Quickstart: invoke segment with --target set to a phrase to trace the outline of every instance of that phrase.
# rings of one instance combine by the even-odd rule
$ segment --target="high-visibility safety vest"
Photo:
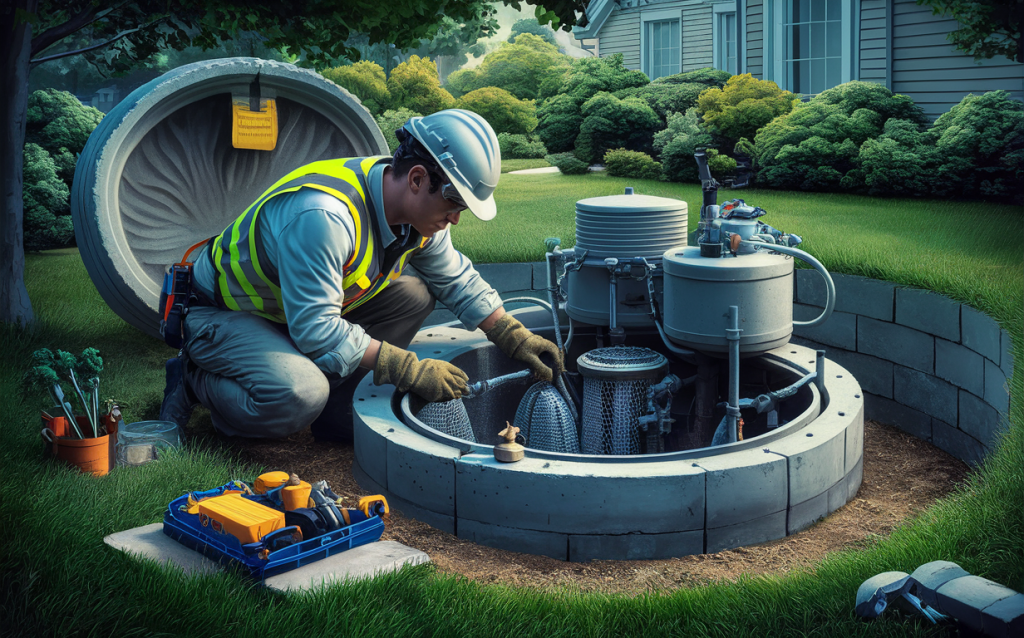
[[[379,236],[377,214],[368,192],[368,174],[372,166],[389,161],[387,156],[337,159],[315,162],[296,169],[275,183],[241,215],[218,236],[213,239],[209,249],[216,272],[215,296],[218,306],[232,310],[246,311],[279,323],[287,323],[282,299],[278,273],[267,257],[261,237],[259,214],[269,200],[284,193],[295,192],[303,188],[312,188],[332,195],[345,204],[352,216],[355,229],[355,241],[352,256],[343,266],[343,315],[368,301],[400,276],[410,257],[428,244],[430,238],[421,238],[418,243],[395,259],[394,264],[386,264],[384,252],[374,241]]]

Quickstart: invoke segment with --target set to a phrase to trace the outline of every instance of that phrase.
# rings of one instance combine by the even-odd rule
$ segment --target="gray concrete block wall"
[[[930,441],[958,458],[978,464],[996,443],[1010,405],[1008,378],[1012,378],[1013,364],[1011,335],[984,313],[927,290],[900,288],[888,283],[855,276],[833,275],[836,291],[836,325],[829,327],[833,319],[814,329],[795,328],[793,342],[812,348],[825,348],[828,358],[850,369],[865,389],[865,417],[896,426],[915,436]],[[820,276],[812,270],[797,270],[794,317],[799,318],[813,314],[825,304],[825,286]],[[855,325],[855,338],[849,339],[851,319]]]

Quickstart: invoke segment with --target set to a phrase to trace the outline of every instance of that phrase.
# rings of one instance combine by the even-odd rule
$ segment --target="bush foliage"
[[[750,73],[731,77],[722,89],[712,88],[702,93],[698,99],[698,109],[708,130],[734,142],[742,137],[753,138],[757,131],[776,118],[790,111],[798,100],[796,95],[788,91],[783,91],[774,82],[755,79]]]
[[[661,127],[660,117],[642,100],[634,97],[621,100],[608,93],[602,92],[597,94],[585,103],[581,110],[583,121],[575,145],[575,156],[585,162],[593,162],[599,160],[610,149],[619,147],[643,152],[651,151],[654,133]]]
[[[712,142],[710,135],[701,129],[695,107],[684,113],[674,113],[669,115],[667,128],[654,136],[654,149],[660,153],[664,176],[670,181],[679,182],[693,182],[699,180],[694,154],[697,147],[704,146]]]
[[[619,148],[606,151],[603,160],[608,174],[612,176],[642,179],[659,179],[661,175],[661,164],[645,153]]]
[[[558,92],[570,96],[580,106],[599,92],[611,93],[632,87],[642,87],[649,83],[648,77],[640,71],[629,70],[625,67],[622,53],[617,53],[607,57],[597,58],[588,57],[574,60]]]
[[[420,116],[423,114],[407,109],[404,108],[395,110],[388,110],[376,117],[376,121],[382,132],[388,144],[391,153],[393,154],[397,149],[399,144],[395,131],[402,127],[411,117]]]
[[[548,155],[544,158],[553,166],[557,167],[562,174],[571,175],[587,174],[588,170],[588,164],[576,158],[574,154],[569,152]]]
[[[391,98],[387,85],[387,79],[381,66],[371,61],[360,61],[350,65],[330,68],[320,72],[324,77],[354,94],[375,117],[381,114],[389,107]]]
[[[102,119],[103,113],[97,109],[85,106],[70,93],[54,89],[43,89],[32,93],[29,98],[26,116],[26,141],[37,144],[51,154],[57,154],[63,147],[74,156],[81,153],[90,135]]]
[[[32,251],[69,245],[75,237],[69,206],[69,188],[58,176],[55,162],[46,150],[39,145],[31,142],[24,146],[23,191],[24,215],[24,246],[26,251]]]
[[[695,83],[669,83],[653,82],[645,86],[628,88],[616,92],[615,96],[620,98],[635,97],[642,99],[656,112],[663,122],[667,122],[668,114],[674,112],[684,112],[690,108],[696,106],[699,95],[709,89],[707,85]]]
[[[516,41],[517,37],[522,34],[531,34],[540,38],[549,44],[557,46],[557,43],[554,30],[549,26],[540,24],[536,18],[524,18],[515,21],[512,26],[510,35],[506,42],[512,43]]]
[[[406,108],[426,115],[455,106],[455,100],[449,92],[441,87],[435,62],[428,58],[412,55],[407,61],[400,64],[393,70],[387,81],[387,89],[390,93],[392,109]]]
[[[553,152],[558,153],[571,151],[582,126],[583,118],[579,104],[569,95],[561,94],[547,100],[537,109],[538,123],[536,133],[548,149]]]
[[[529,133],[535,129],[538,123],[535,105],[533,100],[520,100],[506,90],[496,87],[484,87],[467,93],[457,101],[457,107],[474,112],[484,117],[496,132],[519,134]]]
[[[517,37],[514,43],[506,43],[486,56],[478,68],[458,71],[449,76],[447,85],[462,94],[484,87],[500,87],[520,99],[529,100],[546,98],[555,94],[569,68],[569,58],[559,52],[557,47],[544,41],[541,37],[527,33]]]
[[[543,143],[539,141],[531,140],[528,136],[520,134],[498,133],[497,136],[502,159],[539,159],[545,157],[548,153]]]

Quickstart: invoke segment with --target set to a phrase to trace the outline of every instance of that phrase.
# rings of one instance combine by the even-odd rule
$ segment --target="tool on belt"
[[[167,344],[175,348],[181,348],[183,344],[183,331],[184,321],[191,301],[194,297],[192,286],[193,276],[193,263],[188,260],[191,253],[197,248],[207,243],[209,238],[197,243],[188,249],[180,262],[170,265],[165,272],[160,299],[160,309],[162,316],[160,323],[160,333]]]

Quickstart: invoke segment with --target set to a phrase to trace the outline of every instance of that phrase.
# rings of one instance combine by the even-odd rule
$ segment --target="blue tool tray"
[[[263,541],[243,544],[232,535],[212,530],[212,526],[202,526],[199,514],[187,514],[188,493],[171,501],[164,515],[163,531],[167,536],[215,561],[228,566],[237,565],[245,568],[252,577],[260,580],[291,570],[352,548],[379,540],[385,528],[381,515],[385,509],[379,504],[371,510],[372,515],[366,519],[361,512],[355,511],[356,517],[365,519],[271,552],[266,552]],[[231,482],[208,491],[190,493],[196,500],[221,495],[228,491],[239,491],[239,482]],[[266,496],[245,493],[242,497],[280,511],[283,507]]]

